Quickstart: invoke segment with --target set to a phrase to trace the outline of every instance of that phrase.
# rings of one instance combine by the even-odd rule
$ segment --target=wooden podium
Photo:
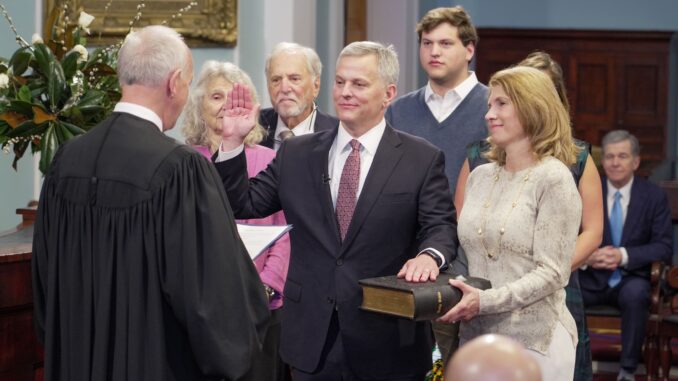
[[[33,311],[31,277],[31,259],[33,230],[36,208],[26,208],[16,210],[23,218],[22,223],[14,229],[0,233],[0,380],[31,381],[37,381],[42,380],[43,359],[42,348],[37,340],[33,326]]]

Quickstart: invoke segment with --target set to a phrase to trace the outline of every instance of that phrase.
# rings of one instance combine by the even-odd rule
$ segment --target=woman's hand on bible
[[[447,313],[436,320],[438,322],[452,324],[462,320],[467,321],[475,317],[479,312],[479,294],[480,290],[471,286],[460,280],[450,279],[449,284],[454,287],[458,288],[462,293],[462,299],[451,309]]]
[[[228,92],[226,101],[221,110],[222,124],[221,122],[222,134],[222,151],[229,151],[236,148],[241,145],[248,133],[255,127],[260,105],[253,103],[250,89],[240,83],[235,83],[232,89]]]

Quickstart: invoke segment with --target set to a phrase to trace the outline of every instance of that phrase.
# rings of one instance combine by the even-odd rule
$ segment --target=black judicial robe
[[[151,123],[126,113],[116,113],[90,132],[68,142],[60,149],[44,181],[35,224],[32,268],[36,332],[45,347],[45,380],[203,380],[236,379],[248,371],[253,354],[259,349],[269,316],[266,299],[259,277],[238,236],[231,209],[214,168],[202,155],[164,135]]]

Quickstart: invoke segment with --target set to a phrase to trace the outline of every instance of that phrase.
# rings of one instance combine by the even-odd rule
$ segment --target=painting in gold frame
[[[130,27],[130,22],[134,19],[138,12],[142,14],[140,19],[133,24],[135,28],[155,24],[160,24],[164,22],[182,35],[190,46],[195,47],[220,46],[231,47],[235,46],[237,41],[237,0],[192,0],[195,4],[188,11],[182,12],[180,17],[176,17],[180,10],[188,6],[192,1],[180,0],[44,0],[46,25],[58,6],[66,3],[70,19],[76,22],[81,9],[95,17],[90,27],[91,33],[88,39],[88,45],[107,45],[121,41],[128,32]],[[143,4],[143,8],[137,8]]]

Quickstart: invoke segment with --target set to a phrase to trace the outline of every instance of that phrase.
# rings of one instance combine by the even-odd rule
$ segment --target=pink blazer
[[[263,283],[267,284],[274,289],[282,296],[289,266],[290,246],[289,234],[286,234],[277,241],[264,253],[259,256],[254,262]],[[245,152],[247,160],[247,169],[249,177],[253,177],[266,167],[276,155],[275,151],[269,148],[258,145],[253,146],[245,146]],[[257,225],[287,225],[283,211],[278,212],[265,218],[238,220],[236,222]],[[283,297],[276,297],[270,302],[269,309],[276,309],[281,307],[283,303]],[[212,155],[207,147],[203,146],[192,146],[199,152],[209,159]]]

